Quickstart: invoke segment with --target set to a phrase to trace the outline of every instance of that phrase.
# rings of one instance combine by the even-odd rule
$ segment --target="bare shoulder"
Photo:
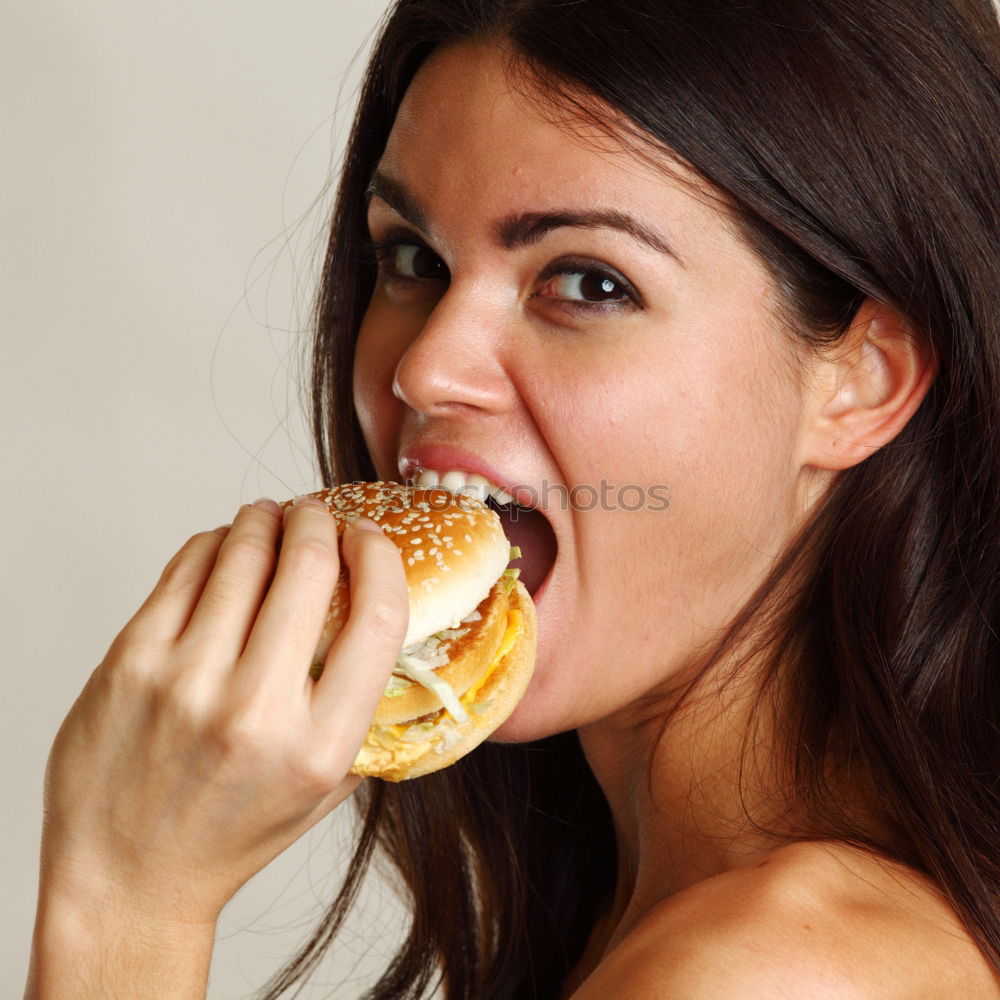
[[[1000,1000],[1000,984],[954,914],[930,883],[910,870],[841,845],[814,842],[780,847],[759,863],[703,881],[653,907],[608,954],[572,1000],[593,1000],[613,996],[628,1000],[791,1000],[952,1000]]]

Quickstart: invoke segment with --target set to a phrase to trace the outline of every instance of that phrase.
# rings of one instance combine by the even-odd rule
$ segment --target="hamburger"
[[[311,494],[325,503],[341,532],[349,519],[360,516],[373,520],[399,549],[407,579],[410,613],[408,629],[397,661],[351,773],[396,781],[417,777],[450,765],[480,744],[508,718],[528,685],[535,661],[536,621],[531,597],[507,564],[520,553],[509,545],[497,514],[477,498],[439,488],[416,488],[385,482],[347,484]],[[349,607],[348,572],[343,566],[310,670],[318,678],[328,651],[347,618]]]

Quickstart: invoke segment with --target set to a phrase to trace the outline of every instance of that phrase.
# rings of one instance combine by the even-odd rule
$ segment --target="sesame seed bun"
[[[348,520],[360,516],[374,520],[399,549],[404,562],[410,598],[410,618],[404,648],[444,629],[455,627],[477,606],[508,565],[510,548],[497,515],[474,497],[456,495],[444,489],[418,489],[387,482],[347,484],[311,494],[325,503],[342,531]],[[337,589],[315,662],[321,664],[332,641],[346,619],[349,600],[346,572]]]
[[[399,549],[406,575],[410,601],[410,617],[403,650],[409,653],[420,646],[433,657],[434,675],[447,683],[466,709],[467,721],[458,722],[444,709],[439,695],[424,685],[395,675],[377,707],[370,731],[352,769],[353,773],[399,781],[445,767],[482,742],[507,718],[528,685],[535,660],[536,620],[530,596],[519,582],[503,578],[511,551],[497,515],[480,500],[441,489],[420,489],[384,482],[347,484],[311,494],[323,501],[337,522],[340,535],[349,520],[360,515],[373,520]],[[318,677],[330,647],[348,617],[350,584],[344,567],[314,656],[312,674]]]

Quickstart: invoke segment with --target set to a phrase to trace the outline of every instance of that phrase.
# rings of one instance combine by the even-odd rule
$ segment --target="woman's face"
[[[368,447],[381,478],[412,478],[421,470],[477,473],[545,514],[523,515],[509,532],[525,551],[525,575],[537,598],[540,639],[535,679],[500,737],[524,740],[593,722],[678,683],[767,573],[806,505],[808,475],[799,457],[806,417],[801,361],[777,318],[776,292],[763,265],[742,243],[718,204],[606,138],[593,141],[554,123],[510,84],[496,49],[465,43],[436,52],[409,87],[372,185],[368,224],[381,259],[380,276],[360,332],[354,372],[355,402]]]

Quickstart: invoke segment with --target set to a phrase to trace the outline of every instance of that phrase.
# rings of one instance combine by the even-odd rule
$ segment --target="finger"
[[[408,624],[409,602],[404,570],[399,550],[372,521],[360,519],[349,524],[344,533],[343,554],[350,571],[350,613],[328,656],[323,673],[316,684],[314,703],[316,717],[358,743],[362,740],[400,652]]]
[[[247,681],[301,695],[309,679],[309,668],[327,616],[340,570],[337,523],[324,503],[313,497],[302,497],[285,510],[282,544],[275,574],[254,626],[241,662],[241,673]]]
[[[215,565],[218,553],[229,530],[229,525],[198,534],[189,539],[168,563],[151,593],[121,633],[156,642],[175,640],[186,627]]]
[[[277,560],[277,545],[281,530],[280,508],[273,500],[259,500],[240,509],[228,534],[220,548],[214,566],[182,637],[185,642],[196,646],[214,660],[229,665],[235,662],[243,650],[271,579]]]

